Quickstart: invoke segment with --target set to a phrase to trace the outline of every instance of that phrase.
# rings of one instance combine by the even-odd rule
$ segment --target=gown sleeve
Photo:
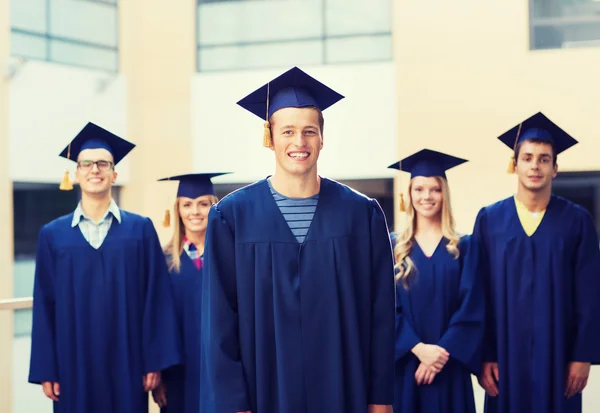
[[[203,388],[210,393],[200,397],[213,406],[216,412],[235,412],[246,411],[250,409],[247,385],[241,360],[238,326],[239,322],[236,285],[235,241],[233,233],[221,212],[215,204],[209,212],[204,255],[204,269],[202,291],[202,339],[203,353],[206,368],[204,373],[207,383]]]
[[[447,350],[451,357],[463,364],[476,376],[480,373],[482,358],[482,350],[485,315],[485,306],[482,280],[477,270],[478,258],[478,248],[472,237],[464,236],[459,243],[461,266],[461,271],[459,287],[459,306],[456,312],[451,316],[448,328],[437,344]]]
[[[147,282],[143,318],[143,340],[142,344],[144,365],[144,373],[158,372],[181,362],[181,345],[176,318],[174,301],[167,266],[157,233],[150,219],[146,219],[143,232],[145,259],[145,270],[147,277]]]
[[[598,238],[591,216],[584,210],[578,230],[579,238],[576,252],[574,277],[575,289],[575,323],[576,329],[572,356],[570,361],[588,362],[594,364],[600,364],[600,330],[599,326],[600,314],[600,275],[600,250]]]
[[[394,303],[395,299],[393,258],[385,216],[376,200],[372,200],[372,206],[370,230],[371,228],[372,286],[372,295],[371,300],[372,306],[371,319],[370,374],[368,400],[368,404],[389,405],[393,404],[394,394],[393,382],[394,376],[394,349],[393,345],[394,335]]]
[[[55,328],[55,296],[54,291],[55,267],[53,251],[50,244],[50,235],[47,227],[43,227],[39,234],[36,255],[35,275],[33,297],[33,314],[29,382],[37,384],[44,382],[59,382],[56,351]]]
[[[489,261],[489,254],[486,243],[487,239],[486,228],[487,227],[485,208],[482,208],[479,212],[476,219],[472,236],[472,242],[477,245],[478,253],[477,268],[476,272],[482,280],[483,284],[485,307],[485,320],[483,346],[483,353],[482,362],[498,362],[497,350],[496,325],[495,315],[493,309],[493,302],[492,298]]]

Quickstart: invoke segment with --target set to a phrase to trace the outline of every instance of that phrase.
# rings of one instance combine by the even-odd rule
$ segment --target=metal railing
[[[33,306],[33,297],[26,297],[22,298],[0,299],[0,310],[10,310],[27,309],[31,309]]]

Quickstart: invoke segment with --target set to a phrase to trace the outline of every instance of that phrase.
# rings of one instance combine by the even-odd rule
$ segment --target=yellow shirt
[[[516,206],[518,216],[521,224],[526,234],[529,236],[533,235],[541,222],[543,218],[544,214],[546,210],[539,212],[532,212],[527,209],[524,204],[519,201],[515,195],[514,199]]]

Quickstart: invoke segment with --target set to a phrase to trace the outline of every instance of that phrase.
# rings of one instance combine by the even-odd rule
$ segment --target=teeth
[[[293,158],[306,158],[308,155],[308,153],[292,153],[289,155]]]

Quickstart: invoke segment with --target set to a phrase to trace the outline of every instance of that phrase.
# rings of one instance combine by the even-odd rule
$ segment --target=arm
[[[55,310],[55,296],[54,292],[55,272],[55,264],[53,251],[50,244],[50,236],[45,226],[39,233],[36,255],[35,275],[33,297],[33,315],[29,380],[30,383],[40,384],[44,382],[59,382],[56,349]]]
[[[480,374],[482,359],[482,346],[484,330],[485,312],[485,306],[482,280],[477,270],[478,254],[478,247],[472,237],[463,237],[460,244],[461,275],[459,287],[460,303],[459,307],[450,320],[448,329],[437,344],[447,350],[452,357],[462,363],[475,375]]]
[[[143,231],[144,267],[146,278],[146,285],[142,327],[142,343],[144,366],[144,374],[156,373],[175,365],[181,362],[181,347],[180,336],[176,320],[174,303],[167,265],[160,245],[158,236],[150,219],[146,219]]]
[[[575,295],[574,299],[575,309],[575,336],[571,361],[600,364],[600,330],[597,325],[600,318],[600,302],[598,298],[600,294],[600,253],[598,237],[591,216],[586,212],[583,217],[579,231],[580,236],[576,252],[574,278]]]
[[[481,278],[482,282],[484,304],[485,322],[483,344],[483,362],[490,362],[497,363],[497,348],[496,325],[490,276],[489,255],[486,244],[486,235],[485,231],[486,227],[486,223],[485,208],[480,210],[476,219],[471,242],[477,246],[478,252],[476,262],[476,270],[477,276]]]
[[[239,320],[238,315],[236,283],[235,241],[233,234],[219,209],[214,205],[209,212],[204,255],[204,270],[202,284],[202,342],[205,367],[203,380],[206,380],[205,390],[211,393],[200,397],[215,404],[215,411],[224,412],[237,412],[248,411],[250,407],[246,381],[241,360],[238,326]]]
[[[376,201],[372,201],[371,224],[371,260],[372,265],[371,282],[371,301],[372,305],[371,318],[371,334],[368,405],[389,405],[393,404],[394,358],[394,305],[395,297],[393,263],[393,259],[386,221],[383,212]]]

